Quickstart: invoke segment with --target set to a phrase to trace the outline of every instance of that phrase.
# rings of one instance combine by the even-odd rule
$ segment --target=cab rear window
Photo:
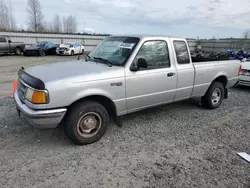
[[[190,59],[187,46],[185,42],[183,41],[175,41],[173,42],[174,46],[177,59],[177,63],[180,64],[188,64],[190,63]]]

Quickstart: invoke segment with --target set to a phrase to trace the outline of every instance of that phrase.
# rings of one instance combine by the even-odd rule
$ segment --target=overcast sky
[[[250,28],[250,0],[175,0],[171,1],[167,0],[40,0],[46,20],[51,20],[56,13],[61,16],[65,16],[71,14],[77,17],[79,31],[83,31],[84,26],[92,29],[97,33],[126,34],[135,34],[139,33],[173,35],[177,36],[198,38],[198,36],[203,38],[220,37],[242,37],[244,30]],[[27,17],[26,8],[27,4],[27,0],[12,0],[13,11],[18,25],[23,25],[25,28]]]

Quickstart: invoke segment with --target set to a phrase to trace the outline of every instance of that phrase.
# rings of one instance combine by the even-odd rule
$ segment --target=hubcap
[[[18,47],[16,51],[17,54],[21,54],[21,51]]]
[[[85,114],[84,114],[79,120],[77,124],[77,131],[80,136],[86,138],[94,136],[97,133],[101,126],[102,122],[100,115],[94,112],[89,112]]]
[[[221,98],[221,90],[218,88],[217,88],[213,91],[212,98],[212,104],[215,105],[219,103]]]

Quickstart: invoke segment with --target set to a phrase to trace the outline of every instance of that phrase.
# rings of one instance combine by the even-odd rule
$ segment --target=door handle
[[[168,73],[167,76],[170,77],[174,76],[176,74],[174,73]]]

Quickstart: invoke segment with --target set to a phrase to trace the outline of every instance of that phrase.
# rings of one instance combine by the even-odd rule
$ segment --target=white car
[[[83,54],[84,52],[84,46],[77,42],[66,42],[68,43],[60,44],[58,48],[57,46],[56,53],[58,55],[72,55],[72,56],[76,54]]]
[[[241,65],[242,66],[241,69],[239,79],[239,85],[250,86],[250,61],[245,61],[247,62],[242,62]]]

